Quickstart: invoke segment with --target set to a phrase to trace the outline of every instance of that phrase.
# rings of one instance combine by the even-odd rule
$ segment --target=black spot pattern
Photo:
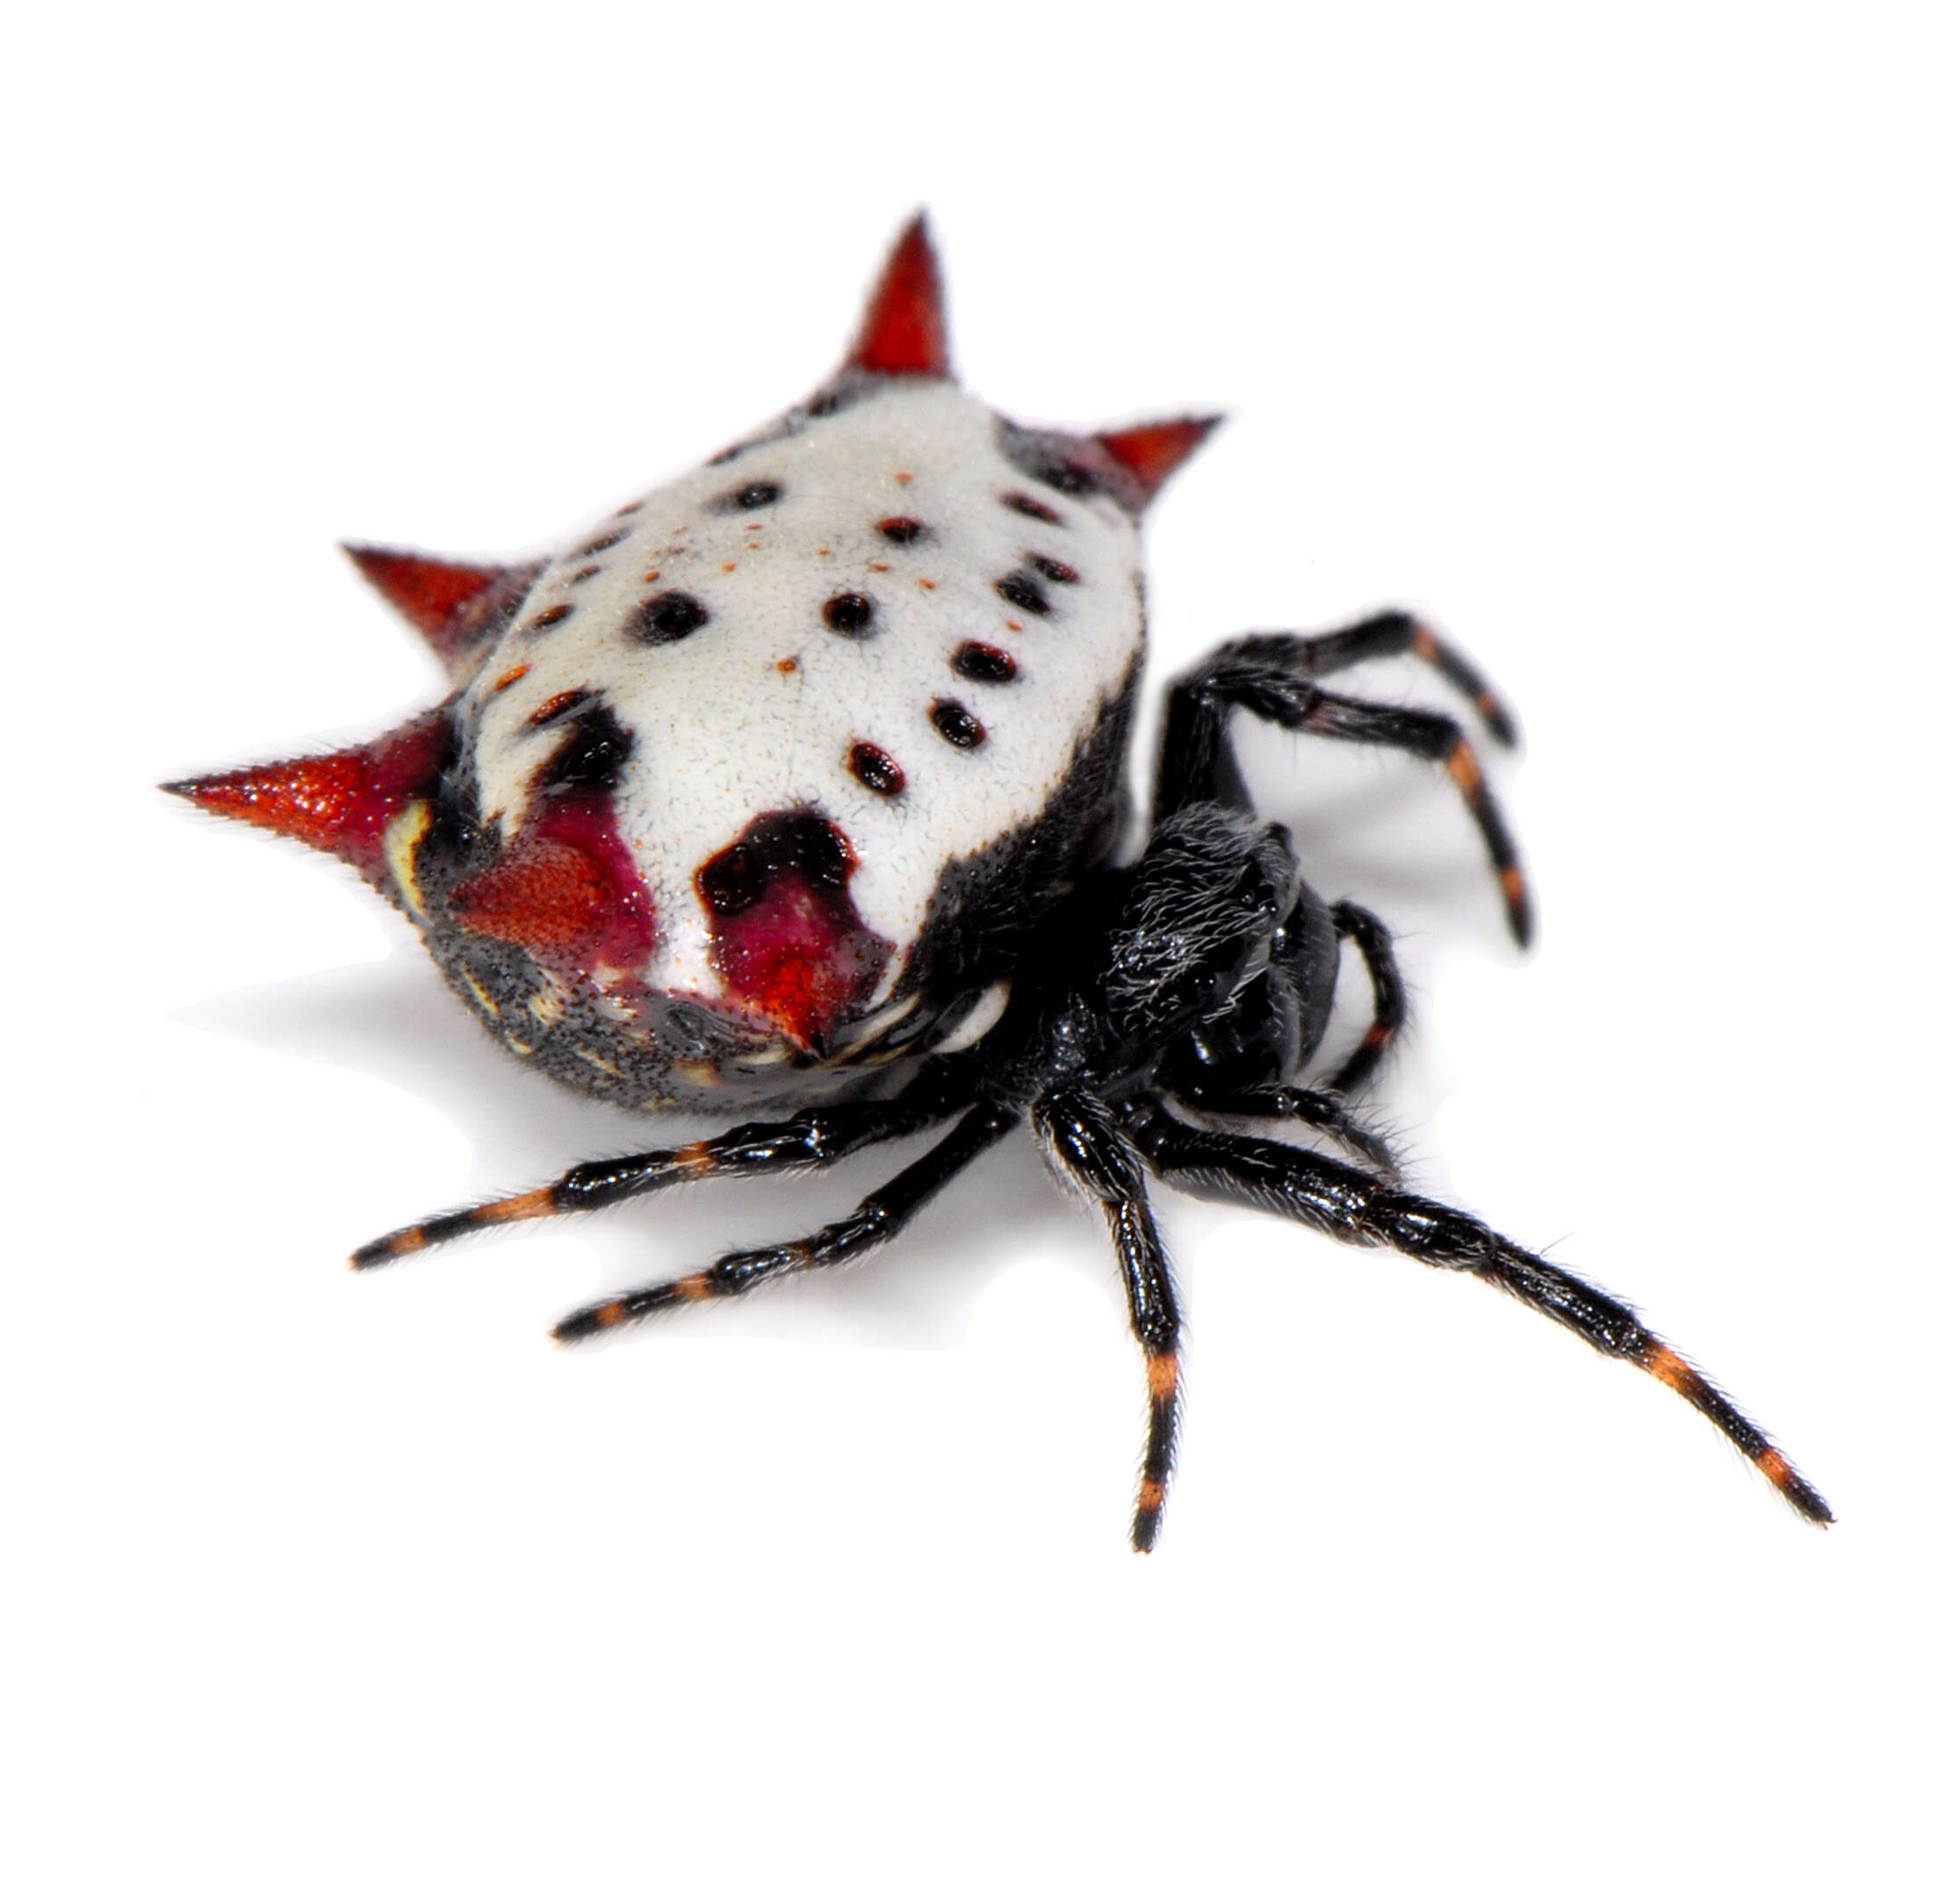
[[[1076,494],[1095,490],[1099,484],[1093,473],[1074,463],[1061,459],[1043,463],[1032,469],[1037,479],[1063,493]]]
[[[952,668],[960,675],[972,681],[992,684],[1010,682],[1016,677],[1018,668],[1015,659],[1008,652],[996,646],[976,641],[968,641],[958,646],[950,661]]]
[[[718,915],[734,915],[753,905],[764,890],[764,869],[753,848],[739,841],[722,852],[697,872],[696,883],[712,911]]]
[[[919,521],[909,516],[895,515],[878,521],[877,530],[888,540],[897,544],[908,544],[919,538],[929,530]]]
[[[881,796],[894,796],[903,792],[906,781],[904,770],[888,753],[876,745],[861,740],[852,744],[847,760],[851,773],[868,789]]]
[[[628,537],[629,530],[624,528],[615,528],[602,533],[588,541],[578,550],[579,556],[585,557],[594,555],[617,545]]]
[[[1071,585],[1078,583],[1080,575],[1074,568],[1063,562],[1036,552],[1031,551],[1025,556],[1028,565],[1043,577],[1056,583]]]
[[[569,602],[562,602],[547,608],[535,615],[529,622],[525,629],[530,633],[537,633],[550,629],[571,616],[575,608]]]
[[[619,723],[609,707],[601,702],[581,711],[566,743],[544,767],[538,778],[538,787],[545,796],[558,796],[579,791],[609,790],[616,788],[620,774],[632,753],[632,734]]]
[[[1038,616],[1046,616],[1051,609],[1049,601],[1034,576],[1027,571],[1018,571],[996,582],[995,589],[1003,599],[1018,609]]]
[[[739,914],[760,900],[775,877],[789,871],[820,889],[842,890],[856,864],[847,842],[832,824],[808,811],[769,814],[753,822],[742,838],[704,863],[695,873],[695,885],[713,913],[719,917]]]
[[[829,630],[845,636],[861,637],[870,630],[876,616],[875,602],[861,594],[847,592],[833,595],[823,607],[823,616]]]
[[[757,479],[722,495],[711,503],[714,510],[720,513],[754,511],[772,505],[782,497],[782,488],[779,483],[766,479]]]
[[[627,623],[628,634],[640,643],[660,645],[680,641],[709,623],[710,616],[706,608],[693,594],[678,590],[660,593],[645,600]]]
[[[929,710],[929,717],[936,731],[945,740],[959,748],[972,749],[984,742],[985,730],[965,707],[955,700],[942,699],[934,701]]]
[[[1053,524],[1063,524],[1062,516],[1052,508],[1037,499],[1019,491],[1012,491],[1000,495],[1003,505],[1020,514]]]

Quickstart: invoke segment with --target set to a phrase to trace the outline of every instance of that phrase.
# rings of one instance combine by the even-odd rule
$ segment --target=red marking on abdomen
[[[866,928],[846,890],[856,860],[836,825],[811,812],[778,812],[754,819],[739,839],[700,868],[695,879],[709,913],[715,959],[727,990],[804,1051],[821,1052],[847,1012],[868,998],[892,952],[892,944]]]
[[[609,793],[591,790],[549,798],[493,868],[453,889],[449,898],[451,917],[467,932],[522,947],[544,967],[575,980],[587,979],[601,966],[639,975],[653,948],[654,906],[633,857],[618,834]]]

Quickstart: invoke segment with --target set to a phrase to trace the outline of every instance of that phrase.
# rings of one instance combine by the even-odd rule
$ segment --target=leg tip
[[[355,1250],[348,1258],[350,1267],[358,1272],[381,1266],[422,1249],[426,1240],[421,1227],[411,1227],[371,1241]]]
[[[618,1326],[626,1320],[627,1309],[623,1301],[615,1300],[574,1311],[556,1323],[550,1332],[551,1339],[560,1344],[573,1343]]]

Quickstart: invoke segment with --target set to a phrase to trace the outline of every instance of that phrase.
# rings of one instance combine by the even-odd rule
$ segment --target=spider
[[[429,638],[454,686],[443,705],[364,746],[166,786],[201,804],[328,849],[355,866],[420,928],[447,978],[508,1048],[569,1084],[639,1107],[750,1101],[776,1108],[713,1137],[573,1167],[551,1185],[412,1224],[355,1252],[366,1269],[491,1226],[603,1207],[681,1183],[826,1167],[874,1146],[938,1128],[939,1140],[834,1223],[575,1310],[552,1331],[563,1342],[866,1256],[1017,1127],[1033,1132],[1056,1178],[1106,1221],[1149,1397],[1131,1544],[1155,1545],[1178,1443],[1180,1315],[1148,1180],[1272,1211],[1326,1236],[1480,1278],[1670,1387],[1708,1418],[1807,1520],[1831,1520],[1825,1501],[1730,1400],[1619,1301],[1459,1210],[1408,1190],[1388,1147],[1353,1111],[1408,1017],[1389,930],[1365,907],[1313,890],[1286,830],[1256,812],[1230,739],[1240,712],[1293,731],[1403,753],[1441,767],[1481,837],[1516,939],[1528,940],[1531,915],[1515,847],[1459,720],[1341,694],[1325,681],[1367,659],[1425,664],[1466,698],[1493,740],[1513,742],[1512,724],[1478,671],[1418,618],[1392,610],[1324,634],[1259,633],[1229,642],[1171,687],[1147,839],[1121,861],[1128,738],[1142,639],[1135,523],[1161,484],[1213,425],[1193,417],[1084,436],[1020,428],[952,384],[935,256],[918,220],[900,237],[845,367],[814,398],[681,480],[631,502],[553,560],[486,567],[368,546],[350,549],[364,573]],[[1373,1021],[1337,1064],[1322,1059],[1346,948],[1371,984]],[[1303,1127],[1346,1156],[1269,1135]]]

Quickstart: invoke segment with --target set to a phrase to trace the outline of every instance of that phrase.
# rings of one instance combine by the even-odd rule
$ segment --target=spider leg
[[[1009,1108],[991,1103],[974,1106],[945,1138],[861,1202],[848,1215],[803,1240],[767,1248],[727,1253],[705,1269],[679,1279],[647,1286],[575,1310],[558,1323],[551,1333],[558,1341],[574,1340],[642,1318],[670,1306],[740,1294],[780,1276],[854,1260],[897,1234],[923,1205],[1009,1129],[1017,1115]]]
[[[1153,1171],[1166,1182],[1203,1194],[1248,1203],[1291,1217],[1344,1243],[1389,1247],[1423,1263],[1481,1277],[1575,1333],[1603,1355],[1632,1362],[1681,1395],[1753,1462],[1801,1517],[1821,1524],[1833,1519],[1828,1505],[1756,1426],[1715,1385],[1644,1326],[1630,1307],[1503,1237],[1476,1219],[1315,1152],[1259,1139],[1193,1130],[1160,1113],[1135,1123],[1132,1133]]]
[[[1375,1170],[1392,1178],[1400,1173],[1395,1154],[1387,1141],[1354,1116],[1332,1091],[1276,1085],[1222,1096],[1207,1095],[1193,1103],[1201,1113],[1232,1118],[1293,1119],[1336,1140]]]
[[[1373,1020],[1358,1046],[1325,1084],[1328,1092],[1337,1093],[1352,1092],[1371,1077],[1405,1024],[1408,1013],[1407,998],[1387,929],[1372,911],[1354,903],[1344,901],[1335,904],[1328,911],[1337,934],[1353,942],[1369,975],[1374,999]]]
[[[751,1122],[694,1143],[577,1165],[548,1185],[479,1206],[440,1214],[363,1245],[349,1259],[357,1269],[373,1267],[488,1226],[601,1208],[671,1185],[717,1177],[749,1176],[826,1166],[868,1145],[904,1136],[948,1115],[966,1102],[971,1093],[938,1072],[927,1072],[897,1099],[889,1101],[844,1103],[807,1111],[786,1120]]]
[[[1104,1211],[1129,1301],[1131,1329],[1144,1353],[1149,1406],[1144,1455],[1131,1532],[1131,1545],[1145,1553],[1154,1546],[1175,1453],[1178,1410],[1179,1317],[1168,1263],[1149,1206],[1142,1164],[1106,1105],[1086,1091],[1070,1091],[1044,1097],[1035,1107],[1034,1123],[1058,1176]]]
[[[1358,663],[1408,655],[1430,666],[1471,703],[1492,738],[1507,747],[1516,745],[1517,735],[1515,721],[1482,674],[1460,653],[1443,640],[1430,627],[1403,610],[1379,613],[1341,630],[1300,638],[1280,634],[1303,648],[1302,663],[1313,676],[1325,676]]]
[[[1251,635],[1229,643],[1171,687],[1153,824],[1196,801],[1216,801],[1241,810],[1250,806],[1250,796],[1230,749],[1226,728],[1230,710],[1240,707],[1286,729],[1357,743],[1396,748],[1444,765],[1480,832],[1500,883],[1512,933],[1521,944],[1530,940],[1531,913],[1516,849],[1469,741],[1456,720],[1440,713],[1377,704],[1322,689],[1310,681],[1331,666],[1315,652],[1319,641],[1294,634]]]

